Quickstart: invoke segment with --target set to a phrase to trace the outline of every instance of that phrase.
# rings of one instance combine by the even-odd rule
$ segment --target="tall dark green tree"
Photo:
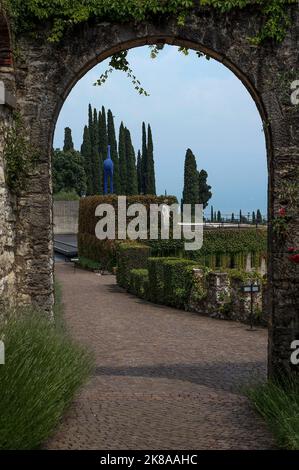
[[[65,128],[64,137],[64,144],[63,151],[65,152],[72,151],[74,150],[74,146],[72,136],[72,130],[68,127]]]
[[[83,163],[85,171],[86,177],[86,194],[88,195],[92,195],[93,193],[93,189],[92,166],[92,152],[90,134],[89,129],[86,125],[84,128],[83,141],[81,148],[81,154],[83,159]]]
[[[222,217],[221,212],[222,211],[218,210],[217,215],[217,222],[221,222],[222,221]]]
[[[126,195],[134,195],[138,194],[138,185],[137,178],[136,161],[134,147],[133,148],[131,137],[129,130],[125,127],[125,134],[126,156],[126,165],[127,169],[126,180]]]
[[[142,194],[142,159],[140,150],[138,150],[137,163],[137,172],[138,190],[138,194]]]
[[[196,160],[194,155],[191,149],[187,149],[185,160],[184,171],[184,178],[183,201],[184,204],[190,204],[195,205],[198,201],[199,186],[198,183],[198,174]]]
[[[127,185],[127,172],[126,151],[126,137],[125,128],[122,121],[120,126],[119,133],[119,164],[120,186],[120,194],[125,195],[126,195]]]
[[[262,215],[260,210],[258,208],[256,216],[256,223],[258,224],[262,224],[263,222],[263,220]]]
[[[256,224],[256,218],[255,211],[253,211],[252,214],[252,223],[255,224]]]
[[[201,170],[198,174],[198,178],[199,192],[198,203],[203,205],[204,210],[206,208],[211,197],[212,197],[211,186],[207,184],[207,180],[208,176],[207,172],[205,170]]]
[[[114,120],[113,115],[111,110],[108,110],[107,118],[108,136],[108,143],[111,147],[111,157],[113,161],[114,165],[114,190],[115,194],[119,194],[121,193],[120,186],[119,163],[118,153],[117,148],[117,144],[115,130]]]
[[[212,223],[214,218],[213,206],[211,206],[211,212],[210,219]]]
[[[100,170],[101,166],[100,162],[99,145],[98,122],[98,116],[97,111],[98,110],[94,109],[93,114],[93,119],[91,128],[90,133],[92,137],[91,142],[92,140],[92,164],[93,172],[92,170],[93,180],[93,194],[102,194],[103,180],[102,171]]]
[[[146,127],[144,121],[142,124],[142,162],[141,166],[142,172],[142,194],[147,194],[147,142]]]
[[[152,134],[151,127],[152,126],[148,125],[147,145],[146,164],[146,172],[147,178],[146,187],[147,193],[152,195],[156,195],[155,169],[154,160],[154,151]]]

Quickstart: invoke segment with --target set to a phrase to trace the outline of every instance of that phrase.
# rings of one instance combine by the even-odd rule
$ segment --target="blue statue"
[[[108,193],[108,179],[110,176],[110,193],[113,194],[114,190],[113,180],[114,166],[111,156],[110,150],[111,146],[109,144],[108,146],[108,152],[107,157],[104,161],[104,194],[107,195]]]

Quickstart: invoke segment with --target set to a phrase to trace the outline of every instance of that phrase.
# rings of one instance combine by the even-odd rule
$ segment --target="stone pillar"
[[[207,275],[207,297],[205,303],[205,307],[206,313],[210,316],[214,318],[228,318],[228,313],[226,309],[230,302],[230,286],[229,277],[227,273],[217,272],[212,272]]]
[[[10,193],[7,187],[5,179],[5,165],[4,150],[6,133],[12,125],[12,115],[15,102],[13,96],[9,90],[10,86],[10,71],[6,68],[0,67],[0,160],[0,315],[6,305],[11,305],[17,299],[17,293],[15,271],[15,232],[16,210],[16,200]]]

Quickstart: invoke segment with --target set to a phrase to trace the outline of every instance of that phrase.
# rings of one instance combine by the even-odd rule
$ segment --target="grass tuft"
[[[299,382],[298,378],[284,378],[277,381],[270,381],[265,384],[250,387],[247,391],[247,395],[256,409],[265,420],[277,441],[279,447],[290,450],[299,450]]]
[[[76,391],[88,379],[93,367],[92,356],[82,347],[73,341],[65,332],[61,325],[57,327],[42,314],[32,309],[20,309],[9,316],[8,321],[0,323],[0,337],[4,340],[6,364],[0,367],[0,450],[37,449],[52,434],[72,400]],[[60,309],[58,300],[55,307]]]

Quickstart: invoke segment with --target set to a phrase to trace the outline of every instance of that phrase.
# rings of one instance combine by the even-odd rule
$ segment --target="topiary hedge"
[[[168,259],[163,262],[164,270],[164,304],[179,308],[184,308],[190,296],[193,283],[193,268],[198,267],[195,263],[187,259]]]
[[[149,299],[149,283],[148,270],[146,269],[132,269],[130,272],[130,276],[129,291],[133,294],[141,298],[148,299]]]
[[[148,259],[149,284],[149,294],[150,300],[156,303],[164,304],[164,267],[163,262],[171,258],[159,257],[152,257]]]
[[[127,243],[123,243],[118,246],[117,255],[117,282],[120,286],[130,290],[131,272],[132,269],[147,269],[147,261],[150,254],[150,248],[147,246],[140,243]]]
[[[95,215],[96,208],[101,204],[109,204],[114,207],[116,219],[118,215],[118,196],[114,195],[109,195],[105,196],[91,196],[80,199],[79,212],[78,245],[78,251],[79,257],[86,258],[99,263],[103,269],[111,270],[116,264],[116,253],[120,242],[117,239],[117,222],[116,225],[116,240],[100,240],[96,237],[95,232],[96,225],[99,220]],[[148,212],[151,204],[166,204],[170,205],[177,202],[177,199],[173,196],[136,195],[138,196],[128,196],[126,200],[127,206],[138,203],[142,204],[147,208]],[[128,224],[133,217],[127,217],[127,224]]]

